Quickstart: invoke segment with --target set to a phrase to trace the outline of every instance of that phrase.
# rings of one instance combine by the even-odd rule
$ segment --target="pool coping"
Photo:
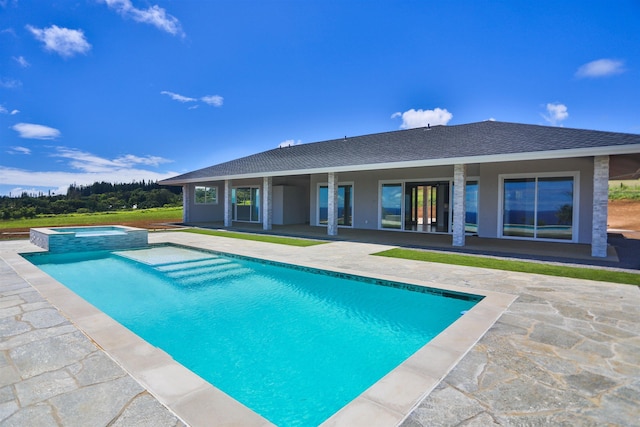
[[[264,426],[273,424],[204,380],[174,360],[170,355],[148,343],[27,261],[17,253],[6,254],[5,258],[15,270],[98,346],[163,404],[185,423],[195,427],[237,424],[245,426]],[[440,382],[492,326],[517,297],[510,294],[438,284],[437,288],[485,297],[463,316],[393,370],[324,422],[323,426],[359,425],[382,426],[399,425]],[[181,242],[178,233],[156,235],[153,243],[169,242],[196,248],[257,257],[271,261],[291,264],[291,260],[273,252],[250,255],[242,246],[215,248],[217,239],[208,236],[189,236],[189,243]],[[366,277],[433,288],[435,283],[366,272]],[[295,264],[305,267],[361,276],[364,272],[350,269],[336,268],[297,260]],[[44,252],[33,245],[33,249],[20,252]]]

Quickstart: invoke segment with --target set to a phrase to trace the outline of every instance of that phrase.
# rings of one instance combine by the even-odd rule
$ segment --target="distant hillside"
[[[6,220],[10,219],[31,218],[41,215],[79,213],[103,212],[124,209],[137,209],[170,206],[182,206],[182,187],[173,187],[161,186],[154,182],[115,183],[97,182],[88,186],[70,185],[66,195],[47,195],[31,196],[25,193],[17,197],[0,196],[0,219]]]

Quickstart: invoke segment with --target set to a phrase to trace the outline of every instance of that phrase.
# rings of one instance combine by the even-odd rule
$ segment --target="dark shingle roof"
[[[208,167],[164,180],[161,184],[179,184],[187,182],[228,178],[284,174],[288,172],[347,170],[351,167],[355,170],[393,167],[394,162],[399,167],[420,163],[427,165],[442,164],[451,164],[454,159],[465,159],[468,163],[490,161],[492,155],[497,161],[501,157],[512,155],[511,160],[532,158],[543,153],[555,152],[559,155],[561,150],[570,150],[577,155],[582,151],[589,156],[589,150],[611,148],[613,155],[616,150],[627,146],[632,152],[640,152],[640,135],[489,121],[475,123],[395,131],[278,148]]]

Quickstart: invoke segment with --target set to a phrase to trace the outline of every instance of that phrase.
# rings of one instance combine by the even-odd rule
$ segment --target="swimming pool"
[[[447,320],[434,331],[427,327],[423,313],[443,306],[442,292],[403,284],[359,277],[348,281],[339,274],[311,272],[302,269],[188,249],[165,246],[147,250],[28,256],[30,260],[76,292],[153,344],[162,348],[179,361],[224,391],[278,425],[307,425],[320,423],[409,356],[478,301],[479,297],[452,292],[446,301],[455,302],[450,313],[439,313],[437,317]],[[177,338],[165,333],[173,324],[179,325]],[[193,354],[207,354],[213,358],[205,360],[191,360]],[[124,279],[138,276],[134,284],[123,286]],[[228,333],[212,337],[204,334],[211,330]],[[125,297],[137,302],[133,313],[123,309],[134,306]],[[229,279],[223,284],[217,280],[223,276]],[[284,342],[274,340],[286,336]]]

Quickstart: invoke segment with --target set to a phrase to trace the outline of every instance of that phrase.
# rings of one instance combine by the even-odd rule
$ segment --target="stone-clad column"
[[[466,164],[456,164],[454,167],[454,183],[453,206],[453,235],[452,246],[465,246],[465,224],[466,208],[465,204],[466,196]]]
[[[225,180],[224,187],[224,227],[231,227],[232,225],[232,187],[231,189],[232,181],[230,180]]]
[[[327,235],[334,236],[338,234],[338,178],[336,173],[330,172],[328,175],[328,214]]]
[[[272,228],[273,205],[272,200],[272,177],[264,177],[263,180],[263,230],[271,230]]]
[[[608,208],[608,190],[609,168],[609,156],[594,156],[593,192],[592,236],[591,251],[593,257],[607,257],[607,230]]]
[[[182,222],[186,224],[189,220],[191,196],[191,187],[188,183],[182,186],[183,205],[183,209]]]

